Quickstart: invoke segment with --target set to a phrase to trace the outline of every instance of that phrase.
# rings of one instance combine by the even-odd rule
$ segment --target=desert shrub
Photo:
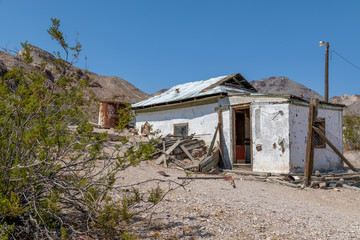
[[[360,149],[360,116],[354,115],[350,115],[352,116],[345,116],[343,126],[344,124],[344,129],[343,131],[345,144],[349,149],[358,150]]]
[[[84,91],[90,82],[84,80],[74,79],[69,73],[69,67],[73,61],[76,61],[81,51],[81,44],[77,42],[72,46],[67,43],[60,29],[60,21],[52,18],[52,24],[48,31],[51,37],[57,41],[65,55],[63,60],[59,51],[52,65],[58,77],[50,82],[45,75],[46,62],[35,68],[17,67],[7,72],[0,80],[0,239],[70,239],[82,235],[98,238],[132,239],[131,235],[119,228],[119,222],[129,220],[134,214],[130,210],[134,205],[147,202],[147,198],[134,188],[131,192],[119,199],[112,199],[109,193],[122,188],[115,185],[119,172],[144,160],[149,159],[154,151],[152,142],[140,144],[139,148],[131,147],[125,154],[115,151],[121,147],[116,145],[112,153],[105,152],[102,147],[108,137],[107,133],[93,135],[93,128],[83,110],[90,99],[84,100]],[[22,57],[25,63],[32,63],[31,44],[24,43]],[[132,115],[123,114],[117,130],[122,131],[132,119]],[[149,195],[150,207],[156,204],[163,192],[159,189]],[[119,143],[126,143],[126,138]],[[130,112],[130,108],[124,111]]]

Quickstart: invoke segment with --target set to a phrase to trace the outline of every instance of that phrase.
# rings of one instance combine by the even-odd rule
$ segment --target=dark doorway
[[[234,165],[239,164],[243,165],[241,164],[251,165],[251,154],[250,145],[251,141],[250,122],[250,112],[249,108],[244,108],[240,110],[234,110],[234,140],[235,138],[234,144],[235,142],[234,151]]]

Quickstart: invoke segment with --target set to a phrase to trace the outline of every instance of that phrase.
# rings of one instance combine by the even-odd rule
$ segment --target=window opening
[[[174,124],[174,136],[188,136],[188,123],[184,123],[182,124]]]
[[[317,148],[325,148],[326,146],[326,144],[320,136],[315,132],[314,135],[314,147]],[[324,135],[326,135],[325,126],[325,119],[323,118],[317,118],[315,121],[315,127],[316,127],[322,131]]]

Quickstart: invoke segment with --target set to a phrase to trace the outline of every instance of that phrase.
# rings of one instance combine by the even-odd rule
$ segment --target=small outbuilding
[[[125,108],[125,103],[121,102],[113,101],[108,101],[104,100],[99,102],[99,112],[98,125],[103,128],[113,128],[117,126],[118,125],[119,117],[119,110],[123,108]]]
[[[154,130],[159,130],[160,134],[164,136],[168,134],[183,136],[194,134],[202,139],[209,145],[218,126],[220,131],[217,136],[223,158],[224,168],[229,169],[238,166],[248,166],[252,171],[263,172],[285,173],[294,172],[303,172],[305,164],[309,105],[309,99],[302,98],[290,95],[270,95],[260,94],[240,73],[224,76],[178,85],[161,94],[132,105],[132,107],[136,114],[136,126],[138,130],[148,121]],[[342,115],[343,105],[320,102],[318,113],[317,125],[326,135],[329,140],[342,152]],[[314,170],[331,170],[343,168],[343,162],[321,139],[315,136]]]

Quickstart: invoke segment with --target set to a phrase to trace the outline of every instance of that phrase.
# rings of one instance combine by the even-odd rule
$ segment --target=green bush
[[[345,116],[343,126],[344,124],[344,129],[343,133],[344,135],[345,144],[349,149],[358,150],[360,149],[360,116],[354,115],[350,116]]]
[[[106,238],[107,234],[121,238],[132,238],[128,233],[117,229],[118,223],[129,219],[133,214],[129,212],[130,206],[143,201],[136,189],[119,204],[110,198],[109,192],[115,190],[114,186],[118,172],[149,158],[154,150],[151,144],[141,144],[138,149],[130,148],[123,156],[116,152],[109,154],[104,152],[101,147],[107,140],[107,133],[93,135],[93,129],[82,109],[90,102],[84,100],[84,91],[88,85],[87,81],[74,79],[68,72],[70,64],[77,59],[81,51],[81,45],[77,41],[73,47],[66,42],[60,29],[60,21],[52,18],[52,24],[48,31],[51,37],[57,41],[65,54],[64,60],[57,51],[57,59],[52,63],[58,77],[53,81],[47,80],[44,70],[48,63],[42,63],[40,68],[16,67],[0,78],[0,239],[70,239],[80,235],[86,235]],[[23,60],[27,63],[32,63],[31,44],[24,43]],[[132,119],[132,115],[123,114],[117,130],[121,131]]]

